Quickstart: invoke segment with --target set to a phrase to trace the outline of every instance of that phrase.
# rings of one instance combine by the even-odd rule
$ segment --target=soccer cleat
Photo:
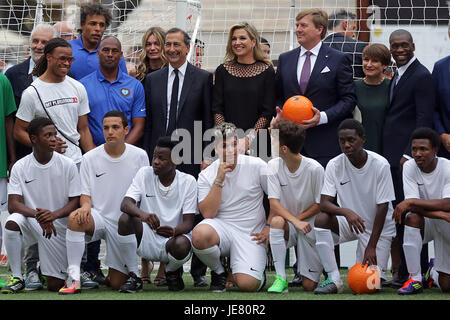
[[[7,285],[1,288],[1,293],[8,294],[13,293],[17,293],[25,289],[25,281],[16,277],[10,276],[9,281]]]
[[[2,288],[6,286],[7,286],[7,282],[6,282],[2,279],[0,279],[0,288]]]
[[[423,286],[421,282],[420,281],[416,281],[411,278],[409,278],[409,280],[404,283],[403,287],[400,288],[397,292],[398,294],[403,295],[408,295],[422,293],[423,291]]]
[[[429,266],[426,272],[422,277],[422,283],[424,288],[430,288],[434,286],[434,281],[432,277],[431,276],[431,270],[433,269],[434,265],[434,258],[432,258],[431,260],[430,258]]]
[[[26,275],[25,284],[25,289],[26,291],[30,291],[41,290],[43,287],[38,272],[34,270],[32,270]]]
[[[120,287],[119,292],[124,293],[135,293],[143,290],[143,283],[141,279],[137,275],[130,271],[128,280]]]
[[[183,290],[185,286],[182,277],[183,272],[183,268],[181,266],[178,270],[172,271],[166,271],[166,278],[169,291],[181,291]]]
[[[225,270],[222,274],[218,274],[213,271],[211,271],[211,277],[210,290],[213,292],[224,292],[226,291],[227,273]]]
[[[278,275],[275,278],[275,280],[271,287],[266,291],[269,293],[287,293],[288,291],[288,283],[282,276]]]
[[[103,273],[101,269],[100,268],[96,270],[98,271],[90,272],[90,279],[95,282],[96,282],[100,285],[105,285],[106,283],[106,278]]]
[[[314,290],[314,294],[330,294],[343,293],[343,285],[342,281],[337,281],[335,282],[329,278],[324,281]]]
[[[80,278],[81,286],[82,289],[95,289],[99,288],[99,283],[96,282],[91,279],[91,275],[89,272],[85,271],[80,274]]]
[[[208,282],[207,281],[206,276],[201,276],[195,279],[194,280],[194,287],[204,287],[208,286]]]
[[[288,284],[289,287],[298,287],[302,286],[302,279],[299,273],[296,273],[292,281],[291,280]]]
[[[67,295],[81,293],[81,285],[80,281],[73,281],[71,285],[69,286],[67,286],[67,281],[63,288],[60,289],[59,292],[60,295]]]

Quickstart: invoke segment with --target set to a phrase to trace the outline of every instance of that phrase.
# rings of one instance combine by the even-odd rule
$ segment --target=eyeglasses
[[[71,56],[62,56],[56,57],[52,55],[52,57],[58,60],[60,61],[58,62],[65,63],[65,62],[72,63],[75,59],[75,57]]]

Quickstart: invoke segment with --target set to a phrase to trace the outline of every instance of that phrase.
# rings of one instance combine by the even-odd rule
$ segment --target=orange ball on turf
[[[284,103],[282,111],[283,113],[283,117],[287,120],[294,122],[298,124],[302,124],[302,121],[311,119],[315,115],[312,109],[313,105],[311,101],[306,97],[299,95],[297,95],[290,98]]]
[[[351,290],[356,294],[373,293],[379,288],[380,280],[380,275],[377,269],[369,267],[367,264],[363,266],[362,263],[357,263],[350,269],[347,275],[347,282]]]

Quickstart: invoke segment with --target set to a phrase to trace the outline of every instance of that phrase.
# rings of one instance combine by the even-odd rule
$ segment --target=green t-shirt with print
[[[0,178],[7,178],[7,165],[8,159],[6,143],[5,124],[5,118],[17,110],[16,106],[13,92],[12,87],[8,79],[4,74],[0,73],[0,109]]]

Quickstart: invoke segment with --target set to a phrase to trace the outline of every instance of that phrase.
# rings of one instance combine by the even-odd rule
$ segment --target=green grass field
[[[427,289],[422,294],[407,297],[398,295],[395,289],[388,288],[384,288],[378,293],[367,295],[356,295],[351,292],[346,283],[346,276],[347,270],[342,270],[341,272],[345,287],[344,294],[321,296],[308,292],[304,292],[303,288],[289,288],[289,293],[280,295],[270,294],[266,292],[252,293],[246,293],[240,292],[234,287],[230,288],[224,293],[211,293],[208,287],[204,288],[195,288],[191,277],[189,273],[185,272],[183,277],[186,286],[184,291],[180,292],[169,292],[166,287],[158,287],[153,284],[144,285],[144,291],[134,294],[126,294],[115,292],[106,287],[102,286],[98,289],[85,290],[80,294],[69,296],[62,296],[45,290],[29,292],[24,291],[17,294],[0,294],[0,300],[4,301],[19,300],[52,300],[56,301],[73,300],[185,300],[295,300],[402,300],[406,301],[411,300],[450,300],[450,295],[441,293],[438,288]],[[267,279],[266,290],[272,284],[275,275],[272,270],[267,273]],[[5,267],[0,267],[0,275],[6,280],[7,271]],[[288,280],[293,279],[292,269],[288,269]],[[151,279],[155,277],[157,271],[153,271]],[[210,280],[208,270],[208,281]]]

